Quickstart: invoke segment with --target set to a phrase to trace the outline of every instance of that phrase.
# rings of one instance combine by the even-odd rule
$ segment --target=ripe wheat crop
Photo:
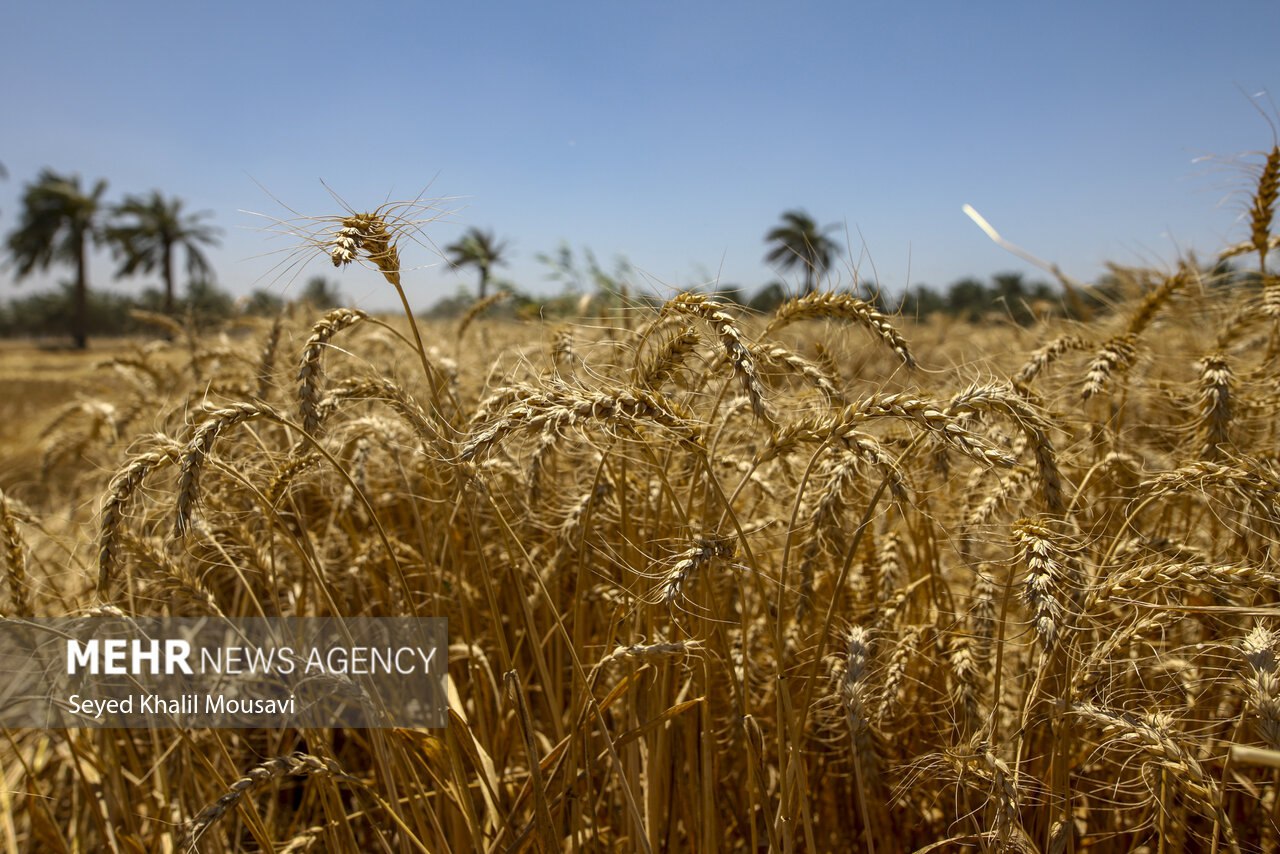
[[[1086,322],[1046,319],[1031,327],[908,322],[847,293],[816,292],[760,317],[706,294],[683,293],[569,329],[492,319],[486,300],[453,326],[348,310],[267,319],[243,341],[174,329],[169,343],[121,355],[99,366],[110,393],[54,413],[38,448],[9,449],[44,461],[37,472],[0,484],[0,606],[6,618],[105,613],[143,615],[446,616],[450,623],[448,728],[436,730],[13,730],[1,745],[4,850],[237,851],[1270,851],[1280,845],[1280,569],[1280,316],[1272,231],[1280,153],[1260,163],[1245,242],[1222,253],[1252,267],[1229,288],[1189,258],[1166,274],[1126,272],[1127,296]],[[404,298],[400,255],[427,206],[417,203],[317,221],[306,243],[337,265],[368,263]]]

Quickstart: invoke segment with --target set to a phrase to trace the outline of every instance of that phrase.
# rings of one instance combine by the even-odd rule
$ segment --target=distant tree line
[[[270,315],[286,307],[283,298],[262,289],[238,301],[216,285],[204,248],[217,245],[218,230],[205,222],[209,212],[184,213],[182,200],[154,191],[108,204],[104,179],[84,187],[79,176],[46,169],[24,189],[18,224],[6,235],[7,265],[19,282],[38,271],[58,267],[71,273],[58,290],[15,297],[0,306],[0,336],[71,334],[76,347],[84,347],[89,335],[129,335],[145,328],[131,313],[139,310],[173,316],[200,326],[214,325],[239,314]],[[438,317],[457,316],[493,294],[493,313],[518,318],[570,316],[661,302],[659,297],[634,287],[632,266],[620,256],[608,270],[588,248],[578,255],[565,242],[554,252],[535,256],[547,267],[547,278],[560,284],[562,293],[551,297],[531,295],[494,272],[509,262],[510,244],[491,231],[472,227],[444,250],[452,269],[473,268],[479,276],[474,295],[466,289],[439,301],[425,314]],[[853,290],[885,311],[920,320],[939,314],[974,322],[994,318],[1025,325],[1043,317],[1070,313],[1059,288],[1044,281],[1028,281],[1021,273],[1001,273],[986,282],[968,276],[941,290],[917,284],[893,298],[865,282]],[[785,211],[777,225],[765,233],[765,262],[781,273],[799,274],[801,295],[830,285],[832,263],[845,250],[832,235],[836,225],[822,226],[802,208]],[[161,284],[135,297],[89,289],[87,256],[95,246],[108,249],[116,262],[116,277],[154,274]],[[737,285],[716,286],[722,300],[767,313],[798,291],[776,280],[750,293]],[[1121,289],[1119,276],[1104,277],[1083,295],[1069,294],[1074,312],[1104,310]],[[323,309],[342,303],[336,287],[323,277],[313,277],[294,301]],[[178,267],[185,271],[188,281],[185,295],[177,292]],[[1226,267],[1213,282],[1235,282]]]
[[[170,302],[163,291],[150,287],[137,296],[99,289],[87,292],[84,331],[86,336],[103,337],[153,333],[156,326],[134,315],[138,312],[167,314],[198,329],[216,329],[227,321],[242,316],[271,317],[293,306],[305,306],[322,311],[342,304],[344,300],[335,282],[322,277],[312,277],[293,300],[286,300],[269,291],[256,290],[248,297],[237,298],[210,280],[200,278],[190,281],[184,295]],[[15,297],[0,305],[0,337],[53,337],[67,335],[69,317],[76,300],[74,282],[63,282],[59,288]]]

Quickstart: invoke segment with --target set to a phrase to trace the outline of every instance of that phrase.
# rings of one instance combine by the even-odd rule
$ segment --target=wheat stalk
[[[368,315],[357,309],[335,308],[315,323],[304,349],[297,377],[299,384],[299,402],[303,429],[314,434],[319,430],[321,423],[320,405],[321,401],[321,385],[324,379],[322,358],[325,350],[334,335],[365,320]]]
[[[760,379],[758,366],[735,318],[727,312],[725,306],[707,295],[689,292],[676,295],[662,306],[661,315],[686,315],[697,318],[710,326],[720,341],[726,356],[741,384],[756,417],[767,422],[771,421],[765,391]]]
[[[699,341],[696,329],[692,326],[687,326],[670,335],[658,346],[644,363],[637,362],[633,369],[634,384],[658,391],[665,384],[673,380],[683,366],[684,361],[696,351]]]
[[[29,618],[33,616],[29,595],[29,583],[26,572],[27,549],[17,526],[15,517],[10,505],[10,499],[0,489],[0,541],[2,541],[6,570],[6,577],[15,614],[20,618]]]
[[[1259,266],[1263,271],[1266,267],[1266,257],[1271,246],[1270,228],[1273,219],[1278,192],[1280,192],[1280,145],[1273,145],[1265,160],[1259,176],[1250,211],[1250,243],[1259,256]]]
[[[1089,346],[1087,341],[1079,336],[1071,334],[1061,336],[1033,352],[1014,377],[1014,385],[1019,388],[1025,388],[1048,367],[1068,352],[1084,349]]]
[[[224,794],[200,812],[185,828],[184,849],[194,852],[201,836],[226,813],[234,808],[249,793],[264,786],[273,780],[286,776],[324,776],[356,783],[356,779],[344,773],[335,761],[296,751],[288,756],[271,758],[251,768],[229,786]]]
[[[460,319],[455,337],[456,341],[460,344],[468,328],[485,312],[490,308],[505,300],[508,295],[503,291],[484,298],[476,300],[468,309]]]
[[[508,406],[491,425],[470,437],[463,446],[459,456],[462,461],[468,461],[482,455],[514,433],[532,431],[551,433],[590,422],[631,429],[638,424],[650,424],[662,427],[688,442],[700,442],[701,431],[688,415],[681,413],[674,403],[653,392],[636,389],[625,389],[614,392],[593,392],[565,387],[530,393]]]
[[[1111,339],[1104,343],[1088,366],[1085,383],[1082,392],[1082,398],[1086,400],[1099,394],[1106,388],[1114,376],[1127,370],[1133,363],[1137,356],[1136,337],[1132,334],[1127,333]]]
[[[1012,530],[1023,561],[1028,570],[1024,584],[1024,598],[1033,615],[1034,626],[1044,648],[1051,651],[1060,639],[1067,612],[1062,601],[1070,599],[1069,590],[1079,590],[1083,585],[1083,572],[1077,560],[1057,543],[1057,539],[1045,525],[1029,519],[1023,519],[1014,523]]]
[[[675,556],[669,568],[659,576],[660,580],[655,589],[653,601],[668,606],[684,598],[685,588],[698,573],[714,558],[731,559],[736,555],[736,547],[732,540],[709,538],[700,538],[687,549]]]
[[[1170,733],[1174,729],[1172,719],[1166,713],[1151,713],[1138,716],[1127,712],[1110,710],[1088,703],[1081,703],[1072,707],[1075,713],[1098,726],[1114,742],[1140,750],[1160,765],[1171,771],[1171,779],[1187,793],[1191,803],[1206,806],[1217,822],[1229,847],[1238,853],[1239,847],[1231,820],[1224,810],[1221,788],[1187,749],[1177,742]]]
[[[153,439],[158,446],[152,450],[136,456],[112,478],[107,487],[106,494],[101,507],[98,540],[98,589],[105,594],[109,589],[118,559],[118,541],[121,535],[127,507],[149,473],[158,467],[176,462],[183,446],[166,436],[158,434]]]
[[[985,440],[959,426],[955,416],[947,414],[948,405],[905,393],[877,394],[850,405],[838,413],[797,420],[777,428],[758,458],[763,462],[789,453],[799,444],[837,441],[857,436],[856,427],[869,421],[884,418],[902,419],[919,427],[931,435],[984,465],[1013,466],[1017,462],[1006,453],[997,449]]]
[[[875,306],[848,293],[830,292],[813,292],[803,296],[791,299],[779,306],[765,331],[765,336],[774,333],[788,325],[805,320],[821,318],[835,318],[847,320],[864,326],[894,351],[908,368],[916,368],[916,361],[906,340],[895,326]]]
[[[760,345],[752,347],[752,352],[765,362],[785,368],[803,377],[819,390],[829,403],[840,403],[843,399],[832,378],[821,366],[784,347],[776,345]]]
[[[175,538],[184,538],[190,527],[192,514],[199,500],[201,474],[215,442],[222,432],[229,427],[262,417],[266,417],[279,423],[286,423],[273,409],[262,403],[237,403],[210,413],[208,418],[198,427],[180,454],[177,502],[173,532]]]
[[[1277,662],[1276,650],[1280,637],[1275,632],[1259,624],[1240,642],[1241,652],[1250,669],[1250,675],[1247,681],[1257,718],[1257,730],[1260,738],[1270,749],[1280,749],[1280,669]]]
[[[1222,354],[1212,354],[1205,357],[1198,363],[1199,373],[1199,408],[1196,431],[1201,443],[1200,456],[1211,460],[1220,458],[1230,445],[1229,428],[1232,416],[1231,391],[1234,377],[1227,357]]]

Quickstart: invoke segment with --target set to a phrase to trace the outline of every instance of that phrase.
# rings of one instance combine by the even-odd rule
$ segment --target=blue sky
[[[1270,147],[1273,133],[1246,96],[1265,89],[1280,99],[1280,17],[1273,2],[879,3],[523,2],[453,3],[48,3],[10,4],[0,42],[5,115],[0,154],[10,178],[0,184],[0,232],[17,223],[20,189],[44,166],[111,181],[110,198],[157,188],[213,213],[224,243],[211,253],[221,284],[242,295],[256,286],[289,293],[263,253],[279,248],[243,210],[289,216],[261,187],[303,214],[339,213],[321,178],[358,210],[420,193],[454,197],[451,221],[427,226],[427,236],[444,246],[470,225],[493,229],[511,242],[511,264],[496,271],[526,290],[555,290],[535,256],[567,241],[608,261],[622,253],[657,290],[719,281],[754,289],[779,276],[764,263],[763,236],[785,209],[800,207],[848,232],[849,250],[837,273],[847,284],[851,267],[888,289],[1029,268],[994,245],[960,211],[971,203],[1008,238],[1080,279],[1098,275],[1106,261],[1167,266],[1187,249],[1207,257],[1225,242],[1243,239],[1246,178],[1237,156]],[[405,281],[421,306],[474,281],[417,249],[405,261],[424,266]],[[304,274],[336,274],[345,293],[366,308],[394,305],[384,285],[369,273],[332,271],[319,256]],[[106,254],[94,264],[95,285],[134,291],[146,282],[112,284]],[[16,293],[0,271],[0,299]]]

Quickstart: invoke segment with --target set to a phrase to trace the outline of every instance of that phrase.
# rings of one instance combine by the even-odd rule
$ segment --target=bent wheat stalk
[[[299,401],[303,428],[310,433],[315,434],[321,426],[321,384],[324,378],[322,358],[329,341],[339,332],[355,325],[368,317],[364,312],[357,309],[337,308],[330,311],[313,326],[311,335],[306,344],[297,377],[299,384]]]
[[[296,752],[288,756],[271,758],[251,768],[228,787],[227,792],[199,813],[185,828],[184,850],[194,852],[201,836],[226,813],[236,807],[245,795],[264,786],[273,780],[286,776],[324,776],[358,784],[358,779],[345,774],[335,760],[327,760],[302,752]]]
[[[106,496],[101,507],[98,542],[98,589],[104,595],[109,588],[118,558],[118,542],[122,529],[127,506],[150,472],[161,466],[170,464],[178,460],[183,446],[166,436],[158,435],[159,447],[133,458],[131,462],[117,473],[108,484]]]
[[[489,426],[471,437],[464,445],[459,456],[461,460],[468,461],[482,455],[514,433],[539,431],[552,433],[588,422],[595,422],[614,427],[633,429],[634,424],[649,424],[665,428],[684,440],[696,444],[701,441],[701,431],[688,414],[681,413],[674,403],[653,392],[636,389],[625,389],[614,392],[593,392],[570,388],[553,388],[531,394],[513,403]]]
[[[33,614],[29,598],[28,579],[26,573],[26,550],[7,496],[0,489],[0,539],[3,545],[2,552],[5,560],[7,581],[11,599],[14,605],[14,613],[20,618],[31,618]]]
[[[193,512],[199,500],[201,475],[206,462],[219,435],[229,427],[259,418],[267,418],[282,424],[288,424],[276,411],[263,403],[237,403],[211,413],[209,418],[200,425],[180,454],[177,506],[174,524],[174,537],[180,539],[189,532]]]
[[[863,326],[874,334],[900,358],[907,368],[916,368],[916,361],[905,338],[889,319],[871,304],[847,293],[825,292],[814,292],[785,302],[777,309],[764,334],[769,335],[790,324],[804,320],[823,318],[836,318],[850,321]]]
[[[726,311],[725,306],[712,298],[698,293],[686,292],[678,295],[664,304],[660,316],[683,314],[697,318],[708,324],[717,335],[728,359],[750,402],[753,413],[761,420],[767,422],[771,421],[764,388],[759,377],[759,370],[754,356],[746,343],[736,320]]]
[[[1220,828],[1230,850],[1236,852],[1240,850],[1233,823],[1224,809],[1222,790],[1188,749],[1179,744],[1171,734],[1174,729],[1171,717],[1165,713],[1155,713],[1139,716],[1126,712],[1109,710],[1090,703],[1076,704],[1073,711],[1078,715],[1098,726],[1113,744],[1129,746],[1144,753],[1154,761],[1173,772],[1171,779],[1189,795],[1190,802],[1208,809]]]

